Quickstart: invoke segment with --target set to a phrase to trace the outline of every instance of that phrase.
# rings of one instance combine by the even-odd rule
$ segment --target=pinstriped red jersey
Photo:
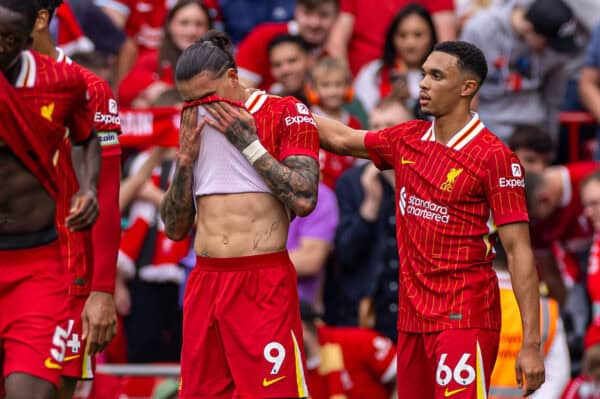
[[[452,328],[476,328],[499,329],[501,323],[498,283],[492,267],[494,234],[497,226],[511,223],[528,221],[524,190],[524,172],[516,156],[474,115],[472,120],[445,145],[436,142],[433,123],[424,121],[413,121],[380,131],[367,133],[365,143],[371,158],[380,169],[395,169],[397,210],[397,236],[400,264],[398,329],[405,332],[432,332]]]
[[[71,293],[86,292],[89,288],[89,282],[85,278],[85,270],[91,270],[92,264],[91,249],[85,249],[89,244],[91,231],[71,233],[65,225],[65,220],[69,213],[72,195],[79,188],[71,162],[71,141],[82,142],[88,139],[92,131],[92,115],[88,106],[87,84],[82,75],[69,66],[56,62],[50,58],[31,51],[23,51],[21,69],[14,87],[21,97],[30,107],[31,111],[54,123],[68,127],[68,133],[59,148],[55,157],[59,193],[56,203],[56,226],[67,266],[72,271],[77,269],[70,288]]]

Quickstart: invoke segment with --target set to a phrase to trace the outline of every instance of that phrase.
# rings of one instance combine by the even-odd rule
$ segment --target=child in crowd
[[[306,89],[306,96],[311,106],[312,113],[338,120],[354,129],[363,129],[358,119],[342,108],[344,104],[351,102],[353,98],[352,86],[352,79],[349,68],[344,61],[330,57],[324,57],[318,61],[311,71],[310,78],[310,83]],[[340,156],[320,149],[320,162],[322,182],[331,188],[335,189],[335,181],[344,171],[353,165],[354,159],[348,156]]]

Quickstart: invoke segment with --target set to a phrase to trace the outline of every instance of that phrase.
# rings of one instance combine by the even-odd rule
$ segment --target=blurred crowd
[[[124,173],[120,200],[123,226],[115,297],[123,329],[104,355],[104,363],[142,363],[178,362],[181,343],[181,298],[186,279],[195,262],[191,237],[177,242],[167,239],[157,210],[173,172],[181,100],[174,85],[174,70],[180,53],[211,29],[225,30],[232,39],[241,83],[276,95],[297,97],[315,112],[360,129],[382,129],[416,118],[427,119],[418,106],[421,65],[437,42],[458,39],[475,43],[487,56],[489,74],[475,101],[481,120],[515,152],[524,166],[531,223],[531,237],[541,278],[543,351],[546,357],[547,381],[535,398],[600,398],[600,307],[600,176],[598,123],[600,119],[600,1],[592,0],[251,0],[67,0],[52,21],[51,31],[66,54],[109,81],[118,98]],[[316,399],[342,394],[349,398],[384,398],[392,395],[395,373],[393,353],[396,335],[398,268],[401,263],[396,249],[394,179],[390,172],[381,172],[368,162],[320,151],[321,177],[317,207],[311,215],[292,220],[287,247],[297,271],[299,292],[303,305],[307,369]],[[520,398],[514,375],[514,359],[519,348],[520,324],[501,246],[497,246],[497,267],[502,295],[503,323],[501,345],[490,394],[494,398]],[[317,381],[328,374],[328,383]]]

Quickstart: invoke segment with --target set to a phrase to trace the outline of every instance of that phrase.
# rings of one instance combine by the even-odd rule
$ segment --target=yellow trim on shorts
[[[479,342],[477,339],[476,344],[476,384],[477,396],[476,394],[477,399],[487,399],[487,392],[485,380],[484,362],[483,361],[482,354]]]
[[[92,368],[92,362],[91,357],[89,354],[89,337],[88,337],[83,355],[82,353],[81,379],[93,379],[94,377],[93,371]]]
[[[295,363],[296,380],[298,391],[298,397],[303,398],[308,397],[308,389],[306,384],[302,362],[301,353],[294,333],[292,329],[291,333],[293,342],[294,349]]]

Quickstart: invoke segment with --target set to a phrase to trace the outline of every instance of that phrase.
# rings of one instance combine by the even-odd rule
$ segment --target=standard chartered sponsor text
[[[447,207],[438,204],[430,200],[426,200],[411,194],[406,202],[406,191],[404,186],[401,191],[400,209],[402,214],[408,214],[428,220],[448,224],[450,217]]]

